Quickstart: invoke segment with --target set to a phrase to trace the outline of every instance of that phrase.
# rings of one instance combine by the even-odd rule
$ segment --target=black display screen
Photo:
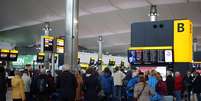
[[[41,53],[37,54],[37,60],[35,60],[39,63],[43,63],[45,59],[45,55],[41,55],[39,54]]]
[[[9,60],[12,61],[17,61],[18,54],[14,53],[10,53],[9,56]]]
[[[168,57],[164,54],[167,53],[165,54],[170,53],[173,51],[171,50],[128,50],[128,61],[131,65],[135,65],[146,64],[144,65],[148,64],[146,65],[153,64],[163,64],[170,63],[172,62],[171,57],[172,59],[172,55],[168,55],[170,56]]]
[[[53,39],[48,38],[44,38],[44,51],[54,52],[53,51]]]
[[[1,52],[0,55],[0,60],[4,60],[5,61],[9,60],[9,53],[7,53]]]
[[[64,52],[64,39],[57,39],[56,42],[56,53],[57,53],[60,54],[58,53],[63,54]]]
[[[158,54],[157,57],[158,61],[156,62],[160,63],[164,63],[165,61],[165,59],[164,50],[158,50]]]
[[[157,63],[157,59],[158,57],[157,56],[158,54],[157,50],[150,50],[150,62],[154,64],[155,63]]]
[[[150,62],[150,50],[143,50],[143,57],[142,55],[143,59],[143,63],[146,64],[150,64],[151,60]]]

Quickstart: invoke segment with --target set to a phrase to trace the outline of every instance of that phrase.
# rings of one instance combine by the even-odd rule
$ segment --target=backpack
[[[39,77],[37,81],[37,87],[40,93],[41,92],[45,92],[46,90],[47,82],[45,78],[41,77]]]
[[[157,85],[156,86],[156,92],[160,94],[161,95],[167,95],[167,87],[166,82],[162,81],[158,81]]]

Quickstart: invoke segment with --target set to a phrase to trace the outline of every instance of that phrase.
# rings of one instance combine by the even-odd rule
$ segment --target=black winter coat
[[[85,101],[98,101],[98,95],[101,89],[101,87],[99,79],[97,75],[87,74],[85,75],[84,76],[84,97]]]
[[[197,76],[193,82],[193,92],[198,94],[201,93],[201,76]]]
[[[175,89],[174,84],[174,78],[171,76],[167,76],[166,80],[167,88],[168,95],[173,95],[174,93],[174,87]]]
[[[77,82],[75,76],[75,75],[68,71],[66,71],[62,72],[62,73],[58,79],[60,90],[61,97],[62,101],[74,101],[75,99],[76,94]]]
[[[6,78],[0,77],[0,101],[6,101],[6,97],[7,87],[7,83]]]

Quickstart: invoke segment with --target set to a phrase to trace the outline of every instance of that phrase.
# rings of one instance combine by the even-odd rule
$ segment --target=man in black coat
[[[77,82],[74,74],[73,74],[68,70],[64,70],[61,74],[59,78],[59,82],[58,80],[59,84],[61,97],[61,101],[74,101],[75,99],[76,94]]]
[[[5,71],[4,67],[0,66],[0,101],[6,101],[6,96],[7,88],[7,84],[5,75]]]
[[[191,72],[187,72],[186,76],[184,78],[184,85],[187,92],[187,97],[188,101],[190,101],[191,92],[192,90],[192,86],[193,82],[191,81],[193,81],[193,77],[191,76]]]
[[[173,96],[174,94],[174,87],[175,89],[174,84],[174,79],[172,75],[170,74],[169,74],[166,79],[166,82],[168,94],[169,95]]]
[[[195,77],[193,81],[193,91],[197,96],[198,101],[201,101],[201,94],[200,96],[201,92],[201,77],[199,73],[197,73],[196,72]]]

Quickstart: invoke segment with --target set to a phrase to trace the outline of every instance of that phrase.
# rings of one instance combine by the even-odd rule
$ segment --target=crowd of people
[[[87,72],[75,71],[71,71],[66,68],[62,71],[57,73],[56,77],[52,76],[50,71],[45,72],[45,69],[36,70],[32,72],[27,70],[21,71],[15,71],[15,76],[11,78],[12,97],[13,101],[171,101],[170,98],[173,101],[173,97],[177,101],[192,101],[192,95],[195,94],[198,101],[201,101],[201,77],[199,73],[195,72],[187,72],[186,75],[183,75],[178,72],[173,73],[171,72],[167,72],[166,80],[164,80],[159,72],[154,71],[156,70],[148,71],[143,73],[139,69],[135,68],[129,71],[125,72],[123,68],[117,67],[113,70],[106,68],[101,72],[97,70],[92,66],[85,71]],[[6,94],[8,86],[8,80],[5,75],[5,71],[3,67],[0,67],[0,101],[6,101]]]

